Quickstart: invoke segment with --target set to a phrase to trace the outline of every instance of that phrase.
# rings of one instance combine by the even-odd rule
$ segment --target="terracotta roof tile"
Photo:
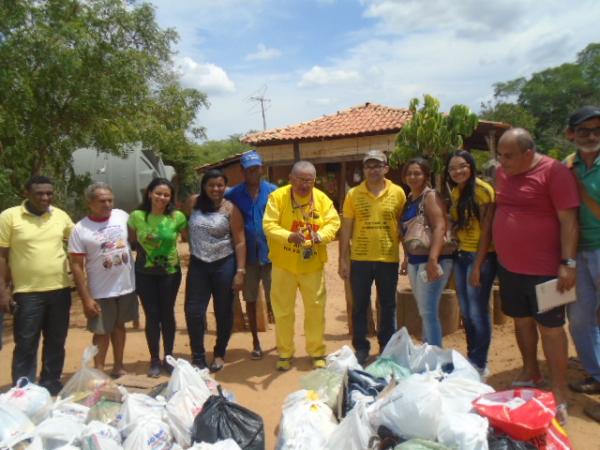
[[[410,113],[408,109],[400,108],[393,108],[371,103],[367,103],[340,111],[333,115],[326,115],[314,120],[280,128],[249,134],[243,138],[242,142],[250,145],[324,139],[365,135],[388,132],[393,133],[399,131],[404,123],[410,119]]]

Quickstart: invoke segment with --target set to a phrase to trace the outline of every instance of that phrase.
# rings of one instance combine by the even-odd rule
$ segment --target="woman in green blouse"
[[[182,212],[175,210],[174,188],[170,181],[163,178],[156,178],[147,186],[141,207],[131,213],[128,223],[130,230],[130,239],[135,245],[137,255],[135,264],[136,286],[146,317],[145,332],[151,358],[148,376],[159,377],[161,369],[161,362],[159,348],[160,335],[162,331],[164,356],[172,355],[176,328],[174,310],[177,293],[181,283],[181,274],[179,258],[177,250],[177,237],[187,228],[187,219]],[[169,373],[171,368],[163,359],[162,366]]]

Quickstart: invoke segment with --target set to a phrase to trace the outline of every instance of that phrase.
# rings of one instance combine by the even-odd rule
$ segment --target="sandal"
[[[115,371],[114,369],[110,374],[110,377],[114,379],[118,379],[128,374],[127,373],[123,368],[120,369]]]
[[[259,360],[263,358],[263,353],[261,349],[259,348],[255,348],[257,349],[252,350],[250,357],[253,360]]]
[[[545,382],[544,378],[540,375],[539,377],[535,379],[523,380],[514,380],[511,384],[513,388],[538,388],[542,386]]]
[[[556,408],[556,412],[555,417],[558,423],[563,427],[567,424],[568,418],[567,403],[560,403]]]
[[[279,358],[276,364],[276,369],[280,371],[287,371],[291,369],[291,362],[292,358]]]
[[[222,358],[216,358],[214,359],[209,368],[210,372],[214,373],[220,371],[224,366],[224,362]]]

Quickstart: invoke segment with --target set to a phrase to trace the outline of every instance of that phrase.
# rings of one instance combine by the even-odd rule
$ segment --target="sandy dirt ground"
[[[268,450],[275,447],[282,402],[288,394],[300,388],[299,379],[313,368],[304,348],[302,301],[297,298],[296,342],[296,356],[292,370],[284,373],[275,371],[276,356],[274,326],[270,324],[268,332],[259,333],[265,357],[258,361],[250,360],[251,336],[249,332],[237,332],[232,336],[226,358],[226,367],[214,376],[223,386],[233,392],[238,402],[261,415],[264,420]],[[326,314],[326,340],[328,353],[334,351],[345,344],[350,345],[350,337],[348,333],[343,285],[337,274],[337,242],[329,246],[330,261],[326,267],[328,298]],[[511,321],[501,325],[494,325],[492,345],[489,356],[491,375],[487,382],[497,390],[507,389],[520,369],[520,360],[513,333]],[[576,450],[600,450],[600,425],[585,415],[582,410],[585,405],[600,400],[600,396],[589,396],[572,394],[570,399],[568,433]],[[85,329],[85,320],[78,300],[74,298],[63,381],[67,380],[79,367],[83,350],[91,341],[91,336]],[[129,373],[144,375],[148,367],[148,354],[143,329],[143,314],[140,307],[142,329],[128,329],[125,357],[126,368]],[[0,393],[10,388],[10,365],[13,348],[10,318],[7,318],[4,336],[4,347],[0,352]],[[190,350],[183,312],[183,286],[176,304],[177,317],[176,357],[190,358]],[[463,329],[444,338],[444,346],[465,353],[465,338]],[[570,344],[569,380],[575,380],[583,376],[572,343]],[[213,318],[211,314],[206,342],[206,349],[212,349],[215,338]],[[540,350],[543,373],[547,379],[548,370]],[[406,277],[400,281],[400,286],[408,285]],[[376,340],[372,338],[372,350],[377,348]],[[181,246],[182,251],[187,252],[186,246]],[[108,364],[112,361],[109,353]]]

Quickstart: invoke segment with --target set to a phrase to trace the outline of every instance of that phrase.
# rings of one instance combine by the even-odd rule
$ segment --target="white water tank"
[[[112,187],[115,198],[115,207],[129,211],[133,210],[140,205],[144,190],[151,180],[158,177],[166,178],[170,180],[174,177],[175,171],[173,167],[164,165],[163,161],[152,152],[143,150],[141,144],[132,144],[127,147],[124,158],[89,148],[83,148],[76,150],[73,154],[73,169],[76,175],[89,174],[92,180],[104,182]]]

